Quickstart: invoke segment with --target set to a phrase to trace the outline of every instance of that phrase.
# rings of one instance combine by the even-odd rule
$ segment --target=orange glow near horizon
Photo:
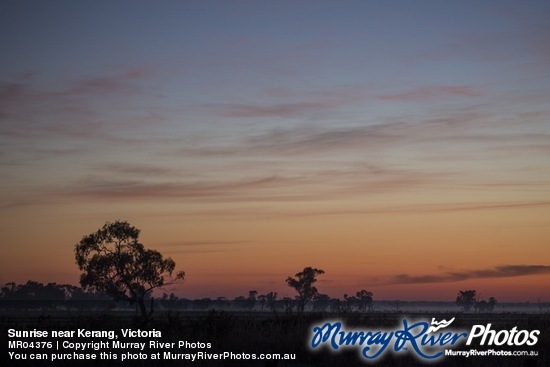
[[[188,298],[222,296],[232,298],[254,289],[262,293],[276,291],[282,296],[294,297],[284,280],[308,265],[326,270],[317,283],[318,290],[336,298],[364,289],[374,292],[377,299],[429,300],[452,300],[459,289],[476,289],[485,296],[510,301],[533,301],[550,291],[549,274],[482,276],[473,274],[468,280],[438,279],[448,273],[466,273],[504,265],[545,264],[540,260],[548,257],[544,242],[549,230],[543,225],[545,208],[522,208],[511,213],[507,210],[479,210],[439,213],[399,213],[355,215],[283,216],[260,218],[252,221],[248,218],[189,218],[136,217],[128,221],[142,230],[140,242],[174,259],[178,268],[186,271],[187,277],[183,284],[171,287],[166,290]],[[39,281],[77,284],[79,275],[74,261],[73,248],[80,238],[100,227],[85,229],[87,220],[74,222],[66,215],[64,222],[47,222],[31,231],[20,231],[15,226],[8,228],[4,238],[15,245],[5,250],[11,262],[2,261],[1,282],[35,280]],[[434,280],[401,282],[396,277],[402,275],[412,278],[431,276]]]
[[[77,283],[80,277],[74,261],[73,245],[108,221],[122,219],[141,230],[141,243],[173,258],[188,278],[173,290],[183,297],[236,297],[253,289],[293,297],[284,279],[309,266],[327,271],[318,282],[319,291],[337,297],[364,289],[374,292],[376,299],[453,300],[458,289],[471,288],[504,300],[535,301],[539,296],[549,302],[550,250],[550,83],[548,71],[548,6],[545,2],[509,3],[505,12],[497,2],[447,3],[442,7],[416,1],[414,6],[398,7],[382,2],[354,2],[351,6],[318,2],[217,2],[215,7],[199,2],[144,2],[130,11],[122,2],[60,2],[55,12],[42,2],[12,2],[2,7],[0,32],[0,134],[0,283],[28,281]]]

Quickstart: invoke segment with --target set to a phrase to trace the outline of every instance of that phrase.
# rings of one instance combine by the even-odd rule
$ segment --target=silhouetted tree
[[[17,286],[15,282],[9,282],[5,284],[5,286],[0,289],[0,294],[2,298],[8,297],[10,296],[17,290]]]
[[[392,304],[394,308],[394,312],[399,313],[401,312],[401,301],[397,299],[393,301]]]
[[[243,296],[238,296],[234,298],[232,302],[235,307],[239,309],[244,309],[246,301],[246,298]]]
[[[307,303],[311,301],[318,293],[317,288],[313,284],[317,281],[316,277],[319,275],[324,274],[324,271],[316,268],[307,267],[303,269],[303,271],[295,274],[295,278],[289,277],[286,280],[287,284],[291,287],[295,289],[299,296],[296,297],[298,309],[301,312],[303,312]]]
[[[261,311],[263,311],[265,306],[267,302],[266,295],[260,294],[257,298],[257,302],[260,306]]]
[[[173,293],[168,294],[164,292],[161,299],[160,303],[164,309],[174,309],[178,300],[178,297]]]
[[[127,301],[131,304],[135,302],[139,305],[142,317],[147,317],[147,312],[144,301],[150,294],[152,290],[184,279],[185,272],[181,271],[172,277],[176,263],[170,258],[164,259],[159,251],[146,249],[138,242],[140,230],[132,226],[127,221],[116,221],[112,223],[108,222],[96,232],[84,237],[75,247],[75,260],[82,273],[79,281],[83,288],[103,292],[119,300]],[[153,305],[151,301],[151,313]]]
[[[209,298],[203,298],[201,299],[196,299],[192,301],[194,310],[199,310],[201,311],[206,310],[211,307],[213,303],[211,299]]]
[[[295,304],[295,300],[289,297],[283,297],[283,299],[281,299],[279,303],[281,304],[283,309],[286,314],[291,314],[294,308]]]
[[[250,290],[249,292],[248,299],[251,300],[256,301],[256,297],[258,293],[258,291],[254,290]]]
[[[358,299],[354,296],[349,296],[346,294],[344,294],[344,300],[345,301],[340,304],[340,312],[343,313],[347,313],[353,311],[354,307],[358,307]]]
[[[486,301],[484,300],[480,300],[482,301],[476,301],[473,307],[474,307],[475,312],[483,312],[487,310],[488,309],[488,305]]]
[[[456,299],[456,304],[460,307],[465,311],[469,311],[476,303],[476,291],[474,290],[467,290],[465,291],[459,291],[459,292]]]
[[[230,302],[226,297],[220,296],[213,301],[215,309],[226,309],[230,308]]]
[[[17,284],[13,282],[8,283],[0,289],[0,299],[4,301],[4,305],[19,305],[19,307],[38,308],[51,308],[59,306],[63,306],[69,308],[81,308],[86,307],[90,308],[102,306],[111,306],[110,298],[104,294],[94,292],[86,291],[79,287],[73,285],[65,284],[49,283],[45,284],[30,280],[23,284]]]
[[[254,290],[250,290],[248,296],[249,297],[240,296],[236,297],[233,302],[236,307],[241,309],[243,310],[250,311],[253,309],[256,302],[256,296],[258,292]]]
[[[276,312],[276,304],[278,295],[277,292],[270,292],[265,295],[266,302],[266,306],[273,312]]]
[[[359,310],[365,312],[368,308],[368,311],[372,311],[373,307],[373,293],[369,291],[363,290],[356,292],[356,297],[358,300],[359,306]]]
[[[326,310],[330,304],[330,297],[326,294],[317,294],[313,302],[313,309],[314,311],[318,311],[325,312]]]
[[[489,301],[481,300],[475,302],[474,306],[473,306],[476,312],[493,311],[494,308],[497,302],[497,300],[493,297],[489,297]]]
[[[486,308],[490,311],[493,311],[495,307],[497,302],[496,298],[492,297],[490,297],[488,303],[488,308]]]
[[[1,290],[2,298],[7,299],[12,299],[32,301],[62,301],[70,297],[69,289],[70,285],[51,283],[45,284],[35,281],[29,280],[24,284],[16,285],[14,282],[8,283]]]

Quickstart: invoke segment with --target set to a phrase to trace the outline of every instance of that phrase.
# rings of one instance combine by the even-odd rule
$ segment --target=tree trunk
[[[148,317],[151,317],[154,311],[154,297],[151,297],[150,307],[150,311],[148,315]]]
[[[143,319],[147,318],[147,312],[146,307],[144,301],[144,297],[139,297],[137,298],[137,302],[138,304],[140,309],[141,315]]]

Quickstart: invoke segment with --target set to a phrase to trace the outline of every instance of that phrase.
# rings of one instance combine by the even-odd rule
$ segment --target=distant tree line
[[[80,279],[81,288],[73,285],[50,283],[45,284],[30,280],[24,284],[7,283],[0,291],[0,308],[20,307],[47,308],[110,308],[124,304],[136,306],[136,311],[144,318],[150,317],[155,305],[164,309],[194,310],[199,311],[212,309],[231,310],[286,312],[303,312],[307,310],[319,312],[372,312],[374,308],[373,293],[363,289],[358,291],[353,295],[344,294],[343,299],[330,297],[319,292],[315,285],[317,277],[326,273],[321,269],[307,267],[286,280],[287,285],[296,291],[297,296],[279,298],[276,292],[260,294],[255,290],[250,290],[247,296],[240,296],[230,300],[224,297],[191,300],[164,293],[162,297],[155,300],[152,296],[152,291],[182,281],[186,274],[182,271],[175,272],[175,262],[170,258],[164,258],[158,251],[146,249],[139,241],[140,230],[132,226],[128,222],[118,220],[114,222],[107,222],[95,232],[83,237],[81,241],[75,245],[75,260],[82,273]],[[498,300],[491,296],[486,302],[475,290],[460,290],[456,298],[455,304],[466,312],[473,309],[477,312],[493,311]],[[395,310],[399,313],[400,301],[395,301]],[[149,313],[146,308],[146,301],[150,302]]]
[[[126,302],[116,302],[114,298],[108,294],[84,289],[70,284],[44,283],[30,280],[22,284],[10,282],[0,289],[0,309],[103,309],[117,307],[127,307],[132,305]],[[147,301],[153,301],[157,308],[168,310],[172,309],[177,310],[200,311],[215,309],[219,310],[284,312],[289,313],[302,310],[303,301],[288,297],[279,298],[277,292],[270,292],[262,294],[255,290],[250,290],[247,296],[238,296],[232,299],[224,297],[192,299],[181,298],[172,293],[165,293],[156,299],[148,296]],[[343,299],[332,298],[325,294],[316,293],[308,305],[312,311],[350,312],[355,311],[367,312],[373,310],[372,293],[362,290],[355,296],[344,295]]]
[[[230,298],[223,297],[194,299],[182,298],[172,293],[163,293],[161,297],[154,298],[149,295],[144,300],[153,304],[155,309],[166,310],[193,311],[220,310],[228,311],[284,313],[303,312],[307,311],[314,312],[349,313],[356,312],[373,312],[375,308],[374,294],[366,290],[361,290],[352,295],[345,294],[339,298],[331,297],[316,290],[312,292],[298,293],[296,297],[279,297],[277,292],[260,293],[256,290],[250,290],[247,295]],[[20,285],[13,282],[6,283],[0,290],[0,309],[35,310],[106,310],[115,308],[134,310],[139,314],[139,309],[136,304],[123,301],[118,301],[108,294],[86,289],[71,284],[45,283],[30,280]],[[474,290],[459,290],[454,304],[465,312],[491,312],[496,308],[497,300],[492,296],[486,301]],[[402,307],[412,302],[399,301],[377,301],[378,307],[383,307],[387,313],[385,306],[391,306],[394,302],[399,302]],[[392,312],[400,312],[399,307],[393,307]],[[300,274],[306,274],[311,271],[306,268]],[[540,301],[539,307],[542,313],[544,304]],[[308,302],[303,301],[307,293]]]
[[[457,295],[456,302],[457,306],[461,307],[465,312],[469,311],[473,308],[477,312],[493,311],[497,303],[497,299],[491,296],[487,302],[474,290],[466,290],[464,291],[460,290]]]
[[[192,300],[175,296],[173,293],[169,295],[165,293],[162,297],[157,300],[161,308],[167,309],[196,311],[209,310],[213,309],[220,310],[272,312],[276,313],[281,312],[285,313],[302,312],[308,309],[315,312],[335,312],[339,313],[352,312],[369,312],[374,310],[373,304],[372,293],[363,290],[358,292],[356,296],[349,296],[346,294],[343,299],[336,298],[332,298],[325,294],[317,294],[308,304],[306,308],[302,309],[303,301],[297,298],[285,297],[279,298],[277,292],[270,292],[266,294],[259,294],[254,290],[250,290],[248,296],[239,296],[232,299],[228,299],[224,297],[213,298],[204,298]]]
[[[80,287],[68,284],[49,283],[45,284],[35,281],[30,280],[23,284],[17,284],[13,282],[6,283],[0,290],[0,308],[18,308],[22,309],[37,308],[41,309],[54,308],[61,306],[78,309],[87,308],[111,308],[115,306],[113,299],[108,294],[90,290],[86,290]]]

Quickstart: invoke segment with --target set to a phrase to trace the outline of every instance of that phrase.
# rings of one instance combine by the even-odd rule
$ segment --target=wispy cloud
[[[533,275],[550,274],[550,265],[502,265],[491,268],[467,271],[447,272],[441,274],[423,275],[417,275],[401,274],[391,277],[381,283],[383,284],[414,284],[437,283],[457,282],[472,279],[499,278],[517,277]]]
[[[469,85],[430,85],[421,86],[408,90],[388,93],[368,91],[364,89],[353,87],[344,88],[334,91],[315,91],[299,94],[291,90],[280,88],[272,88],[265,91],[270,97],[292,99],[294,102],[243,104],[211,104],[206,106],[224,117],[241,118],[264,118],[268,117],[285,118],[301,117],[328,111],[357,104],[373,103],[383,101],[395,102],[400,101],[414,101],[421,102],[437,100],[447,97],[463,97],[470,98],[479,97],[483,94],[477,86]]]
[[[7,83],[0,83],[0,119],[3,123],[0,129],[0,134],[23,138],[42,138],[52,134],[90,139],[96,137],[104,138],[109,136],[113,129],[120,128],[114,122],[120,123],[121,116],[109,116],[110,123],[105,123],[105,116],[111,109],[106,107],[117,102],[119,110],[129,110],[133,104],[132,99],[139,94],[147,93],[136,83],[148,75],[147,70],[140,68],[130,68],[110,74],[60,82],[56,85],[45,87],[33,82],[31,78],[23,78]],[[150,115],[149,111],[144,115]]]
[[[92,198],[105,198],[132,199],[142,198],[203,199],[226,199],[242,197],[243,193],[252,190],[258,190],[272,188],[287,185],[291,178],[287,178],[272,176],[238,181],[222,182],[195,182],[191,183],[181,182],[168,182],[152,183],[137,179],[115,180],[97,176],[99,177],[89,177],[68,191],[66,195],[73,196],[78,196]]]
[[[245,136],[238,145],[210,147],[206,146],[198,147],[187,147],[178,149],[177,153],[189,154],[198,156],[233,155],[244,155],[248,156],[261,154],[265,155],[286,156],[328,153],[340,150],[347,150],[359,148],[368,149],[387,146],[388,143],[398,140],[406,139],[407,123],[395,122],[396,123],[377,124],[362,126],[328,128],[324,127],[304,127],[272,130],[256,135]]]
[[[527,202],[511,202],[474,204],[452,203],[444,203],[436,205],[423,204],[419,204],[407,206],[394,206],[374,207],[366,209],[350,209],[346,208],[338,209],[337,208],[327,209],[322,208],[317,210],[305,209],[295,209],[283,211],[267,207],[243,207],[224,209],[192,211],[188,212],[165,213],[160,216],[177,216],[206,217],[270,219],[268,218],[291,218],[325,216],[354,216],[352,217],[387,214],[410,214],[433,213],[450,213],[464,211],[511,210],[521,208],[546,207],[550,207],[550,201],[534,202]],[[285,197],[290,201],[294,201],[310,199],[311,200],[326,198],[328,195],[316,196],[300,196],[296,195]],[[254,198],[258,201],[269,201],[268,198],[259,197]],[[278,199],[283,200],[284,196]]]
[[[188,177],[175,168],[158,166],[114,164],[99,167],[100,174],[88,175],[59,189],[58,195],[88,199],[109,199],[116,198],[120,200],[137,199],[178,199],[182,200],[248,202],[297,201],[326,200],[375,193],[396,191],[429,186],[449,177],[449,173],[432,172],[420,170],[385,167],[370,165],[348,165],[342,168],[312,167],[308,170],[287,168],[283,174],[268,174],[269,170],[258,168],[250,172],[264,171],[266,174],[254,177],[241,173],[241,178],[229,174],[230,168],[219,175],[204,175],[202,179]],[[117,172],[116,178],[106,173]]]
[[[376,193],[398,191],[431,185],[441,175],[409,170],[368,167],[361,169],[354,168],[335,170],[316,170],[288,175],[267,175],[254,178],[206,177],[202,180],[191,180],[174,169],[169,168],[134,165],[116,165],[97,166],[101,174],[86,175],[75,181],[51,186],[40,185],[40,189],[33,189],[32,185],[24,188],[35,193],[31,196],[14,197],[0,204],[3,208],[33,205],[41,205],[69,201],[88,202],[98,200],[116,201],[118,203],[129,201],[171,201],[176,200],[207,203],[254,203],[322,201],[347,198]],[[259,212],[257,207],[251,215],[264,216],[277,216],[286,214],[271,212]],[[252,213],[245,208],[241,213],[234,213],[239,208],[233,208],[230,212],[237,217],[247,216]],[[302,213],[293,211],[285,215],[322,215],[328,213]],[[194,215],[208,215],[208,211],[194,212]],[[220,212],[211,215],[224,215],[226,208]],[[177,215],[188,215],[188,211]]]
[[[320,129],[318,128],[306,128],[282,131],[275,131],[267,133],[261,136],[248,138],[248,145],[252,150],[283,154],[295,154],[312,153],[332,151],[339,149],[348,149],[351,147],[356,147],[360,144],[365,147],[379,146],[385,144],[390,140],[394,140],[398,138],[403,138],[400,131],[404,127],[404,123],[394,123],[392,124],[381,124],[366,126],[343,128]]]
[[[396,101],[424,101],[438,99],[445,97],[466,97],[471,98],[476,97],[480,97],[482,94],[477,87],[465,85],[464,86],[442,85],[434,85],[432,86],[421,86],[405,92],[397,92],[390,94],[382,94],[376,97],[381,100]]]
[[[245,241],[184,241],[180,242],[170,243],[161,245],[167,253],[182,253],[189,254],[212,253],[238,251],[243,247],[241,246],[249,243]]]
[[[283,117],[285,118],[301,116],[312,113],[328,110],[339,106],[342,103],[338,101],[319,101],[315,102],[284,103],[269,105],[237,104],[216,105],[215,107],[219,110],[222,116],[244,118],[273,117]]]
[[[521,146],[531,150],[544,150],[549,138],[548,133],[517,131],[511,123],[508,130],[504,129],[501,122],[493,127],[489,114],[472,111],[466,111],[425,118],[412,117],[407,120],[397,120],[382,122],[372,122],[367,124],[351,126],[331,126],[315,125],[274,129],[254,134],[249,134],[224,144],[215,144],[204,141],[198,144],[193,142],[182,148],[174,149],[174,153],[198,157],[235,156],[255,156],[262,155],[274,157],[292,156],[323,155],[345,152],[361,153],[367,150],[371,152],[416,147],[416,154],[427,151],[437,160],[449,148],[459,148],[463,155],[467,156],[472,145],[476,146],[477,159],[483,158],[479,153],[487,153],[493,150],[517,149]],[[514,124],[519,125],[520,119]]]
[[[162,176],[177,176],[181,174],[181,171],[172,167],[167,167],[155,165],[145,164],[110,163],[112,164],[101,165],[96,168],[100,171],[108,172],[134,176],[147,176],[154,175],[155,177]]]
[[[493,210],[500,210],[535,207],[543,207],[550,206],[550,201],[526,201],[524,202],[508,202],[486,203],[465,204],[463,203],[443,203],[435,205],[421,204],[397,207],[387,206],[383,208],[375,208],[363,210],[327,210],[295,212],[291,215],[302,216],[321,216],[344,215],[366,215],[375,214],[408,213],[443,213],[447,212],[468,211]]]
[[[139,90],[136,86],[131,84],[132,81],[142,79],[147,75],[147,71],[142,68],[135,68],[109,76],[94,77],[86,79],[77,80],[68,90],[60,92],[61,94],[72,95],[80,93],[93,94],[136,91]]]
[[[161,245],[167,247],[207,247],[226,246],[230,246],[246,244],[249,242],[243,241],[208,241],[200,240],[198,241],[182,241],[171,243],[166,243]]]
[[[65,149],[36,149],[32,151],[36,158],[60,157],[72,157],[85,154],[89,151],[83,148],[67,148]]]

